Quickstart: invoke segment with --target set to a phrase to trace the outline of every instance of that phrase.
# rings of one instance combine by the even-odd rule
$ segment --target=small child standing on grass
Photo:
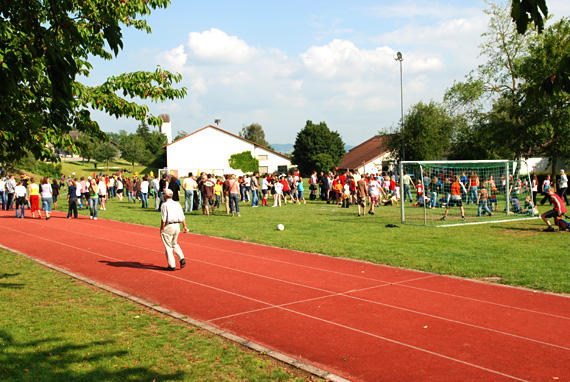
[[[486,212],[489,216],[492,216],[492,212],[489,208],[488,204],[488,200],[489,194],[487,188],[484,188],[484,187],[479,190],[477,202],[478,206],[478,217],[479,217],[483,215],[481,214]]]

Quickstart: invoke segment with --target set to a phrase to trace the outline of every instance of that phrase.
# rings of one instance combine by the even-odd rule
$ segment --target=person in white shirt
[[[380,199],[380,194],[382,190],[380,183],[376,180],[374,176],[370,175],[368,185],[368,189],[370,200],[370,208],[368,212],[369,214],[373,215],[374,213],[375,207]]]
[[[194,199],[194,193],[197,189],[197,183],[193,176],[193,172],[190,172],[187,178],[183,180],[182,188],[185,194],[185,198],[184,211],[192,213],[193,209]]]
[[[267,173],[265,174],[262,179],[261,185],[262,197],[262,206],[264,206],[268,207],[267,203],[269,190],[270,186]]]
[[[115,196],[116,187],[115,189],[116,183],[114,175],[109,178],[108,189],[109,198],[113,199]]]
[[[148,208],[148,196],[149,192],[150,184],[148,180],[148,176],[144,176],[141,185],[141,190],[140,188],[141,196],[142,208]]]
[[[183,252],[177,242],[180,231],[180,223],[183,223],[183,231],[184,233],[188,232],[184,213],[180,204],[172,200],[173,191],[169,189],[165,189],[163,195],[165,201],[161,206],[161,221],[160,232],[162,241],[164,245],[168,265],[166,269],[168,271],[174,271],[176,263],[173,254],[174,252],[177,256],[180,263],[180,269],[185,268],[186,262]]]
[[[6,188],[6,210],[12,210],[13,202],[14,204],[14,199],[16,183],[14,177],[14,175],[10,175],[7,181],[5,186]]]
[[[14,189],[14,193],[16,212],[16,218],[24,218],[24,209],[28,202],[27,197],[27,189],[23,186],[23,182],[20,180],[17,184]],[[21,215],[19,213],[21,209]]]
[[[52,208],[53,198],[52,199],[53,194],[53,190],[48,177],[44,177],[41,181],[40,189],[40,193],[42,202],[42,207],[46,214],[46,220],[49,220]],[[41,211],[40,214],[41,217]]]
[[[106,210],[107,189],[106,182],[105,184],[105,180],[102,176],[99,180],[98,185],[98,192],[100,204],[100,210]]]
[[[271,207],[277,207],[277,206],[281,207],[282,203],[283,191],[283,184],[281,184],[278,178],[273,185],[275,193],[274,198],[274,205]]]

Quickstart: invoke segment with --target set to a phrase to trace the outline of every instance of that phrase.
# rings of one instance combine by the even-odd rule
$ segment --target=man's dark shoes
[[[180,269],[184,268],[186,266],[186,262],[185,258],[184,258],[180,260]]]
[[[175,268],[173,267],[166,267],[165,270],[168,271],[175,271]]]
[[[543,232],[553,232],[555,231],[553,227],[551,226],[549,226],[549,227],[543,230]]]

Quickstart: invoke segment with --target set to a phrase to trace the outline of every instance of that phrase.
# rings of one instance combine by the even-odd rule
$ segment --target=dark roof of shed
[[[385,135],[377,135],[364,142],[347,152],[338,167],[344,169],[354,169],[359,167],[388,152],[389,150],[387,143],[389,136]]]

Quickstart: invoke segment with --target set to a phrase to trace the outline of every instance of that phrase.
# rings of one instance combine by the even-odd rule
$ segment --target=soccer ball
[[[279,224],[278,223],[277,228],[279,231],[283,231],[285,227],[284,226],[283,224]]]

